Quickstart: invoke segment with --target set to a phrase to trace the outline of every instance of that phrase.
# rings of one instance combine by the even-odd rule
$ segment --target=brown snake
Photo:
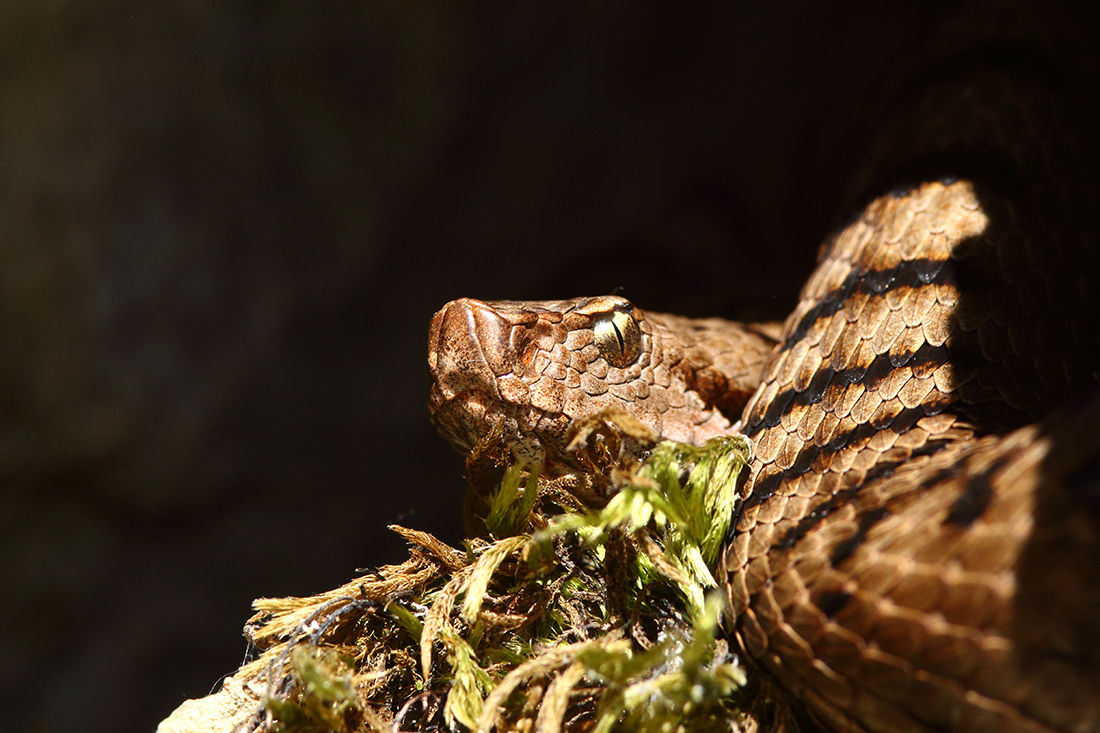
[[[846,227],[825,243],[799,302],[781,329],[646,313],[615,296],[535,303],[455,300],[434,316],[430,338],[433,420],[453,445],[466,450],[500,421],[519,452],[558,472],[570,469],[561,438],[570,419],[612,406],[625,408],[670,438],[693,443],[738,428],[752,440],[755,455],[725,557],[733,633],[744,652],[827,726],[838,731],[1100,731],[1100,401],[1100,285],[1092,160],[1075,139],[1090,119],[1062,93],[1072,80],[1057,52],[1032,48],[1010,32],[1006,40],[943,50],[940,65],[905,78],[887,106],[861,189],[882,192],[905,176],[916,184],[877,197]]]

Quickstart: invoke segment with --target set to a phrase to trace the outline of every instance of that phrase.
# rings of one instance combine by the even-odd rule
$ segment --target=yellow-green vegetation
[[[665,442],[646,446],[647,435],[612,413],[576,426],[577,475],[549,480],[508,461],[494,434],[470,458],[471,491],[482,492],[484,538],[469,538],[461,551],[413,529],[392,528],[410,542],[410,558],[401,565],[383,567],[336,590],[309,598],[260,599],[246,632],[260,654],[237,675],[266,681],[269,696],[244,729],[258,731],[478,730],[483,731],[730,731],[741,716],[736,703],[745,676],[717,631],[723,603],[714,572],[750,447],[744,438],[720,438],[698,447]]]

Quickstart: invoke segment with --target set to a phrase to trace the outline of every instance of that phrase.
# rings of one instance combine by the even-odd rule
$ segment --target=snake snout
[[[445,399],[449,399],[461,393],[473,390],[499,397],[497,378],[512,371],[513,358],[509,346],[511,325],[485,302],[470,298],[462,298],[446,304],[432,319],[429,336],[429,366],[434,382],[441,390]]]
[[[514,432],[530,404],[530,389],[525,377],[528,371],[515,347],[527,340],[524,336],[526,316],[516,316],[485,302],[470,298],[462,298],[446,304],[432,319],[429,335],[429,366],[432,378],[429,400],[429,410],[439,431],[462,454],[480,441],[492,427],[503,422]]]

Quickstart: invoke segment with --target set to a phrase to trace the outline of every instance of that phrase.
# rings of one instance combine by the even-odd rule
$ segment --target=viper
[[[545,302],[456,300],[434,315],[430,330],[431,410],[440,432],[464,452],[498,425],[517,454],[556,474],[572,471],[564,434],[571,421],[613,406],[633,415],[668,439],[694,443],[737,431],[752,440],[753,456],[723,557],[724,584],[731,612],[730,631],[746,656],[828,729],[847,732],[997,731],[1001,733],[1100,730],[1100,229],[1091,94],[1072,22],[1034,23],[1034,11],[1022,5],[1006,16],[997,4],[978,4],[955,17],[885,93],[878,129],[851,189],[866,202],[825,244],[793,310],[783,324],[746,324],[646,312],[620,295]]]

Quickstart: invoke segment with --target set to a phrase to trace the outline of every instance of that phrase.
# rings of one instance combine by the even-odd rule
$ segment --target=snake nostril
[[[530,369],[539,351],[539,347],[538,343],[532,340],[527,340],[526,343],[516,343],[520,340],[513,338],[512,348],[517,352],[519,362],[526,368]]]

